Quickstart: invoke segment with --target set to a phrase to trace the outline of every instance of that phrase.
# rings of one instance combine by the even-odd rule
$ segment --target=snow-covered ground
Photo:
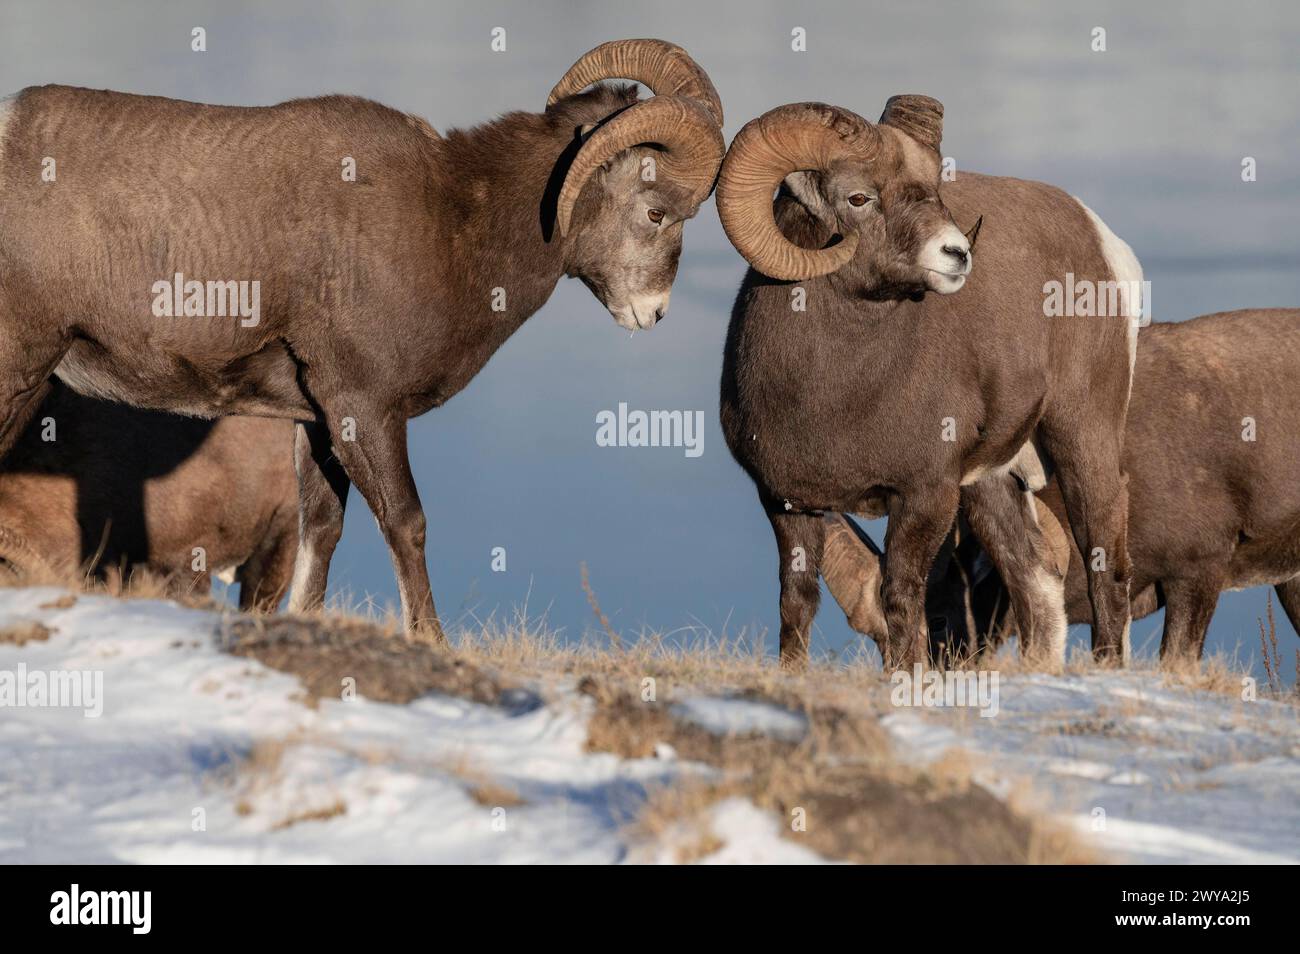
[[[628,825],[652,787],[707,768],[681,761],[664,745],[656,758],[632,759],[585,751],[593,700],[568,685],[512,694],[499,706],[431,693],[405,705],[327,698],[310,705],[297,678],[219,649],[220,616],[156,601],[124,601],[45,588],[0,592],[0,862],[603,862],[676,860],[670,831],[659,845],[636,844]],[[1075,820],[1082,840],[1116,861],[1300,861],[1300,733],[1295,707],[1164,688],[1148,673],[1064,677],[1002,676],[997,716],[983,719],[970,710],[892,709],[882,718],[900,756],[924,763],[955,747],[975,754],[976,780],[1000,797],[1029,792],[1043,810]],[[705,809],[718,849],[702,859],[711,862],[816,862],[824,859],[781,833],[782,819],[741,798],[729,797]],[[673,717],[715,733],[763,732],[788,742],[807,730],[804,716],[758,700],[694,694],[675,700]],[[91,697],[61,708],[3,696],[20,672],[39,681],[42,673],[86,673]]]
[[[924,763],[955,747],[975,755],[976,779],[995,794],[1007,794],[1024,781],[1052,813],[1068,817],[1083,840],[1117,861],[1152,863],[1300,863],[1300,728],[1295,707],[1268,701],[1244,701],[1223,695],[1164,687],[1152,673],[1116,673],[1061,677],[1037,674],[1011,674],[1000,677],[1000,711],[990,719],[953,709],[899,709],[883,719],[901,754]]]
[[[405,705],[323,699],[314,709],[302,702],[298,679],[216,649],[217,616],[162,603],[80,595],[71,603],[59,589],[0,590],[0,629],[37,621],[50,632],[20,645],[0,639],[0,672],[102,672],[102,715],[86,717],[86,707],[4,707],[0,717],[0,862],[284,863],[305,862],[616,862],[626,858],[625,826],[649,782],[665,781],[683,768],[674,760],[632,760],[584,752],[588,699],[571,692],[553,704],[501,708],[433,694]],[[788,860],[798,852],[778,836],[777,820],[748,805],[727,805],[718,817],[737,846],[728,856],[749,861]]]

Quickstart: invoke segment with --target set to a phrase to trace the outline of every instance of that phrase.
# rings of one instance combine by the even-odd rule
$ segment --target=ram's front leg
[[[402,396],[377,391],[383,379],[376,373],[360,373],[353,368],[343,373],[340,362],[329,353],[305,355],[303,376],[307,392],[323,414],[324,433],[310,429],[300,434],[299,449],[310,450],[312,459],[324,465],[333,458],[342,469],[336,487],[339,505],[327,507],[341,525],[347,481],[356,486],[372,512],[387,543],[396,574],[407,635],[441,643],[446,641],[435,611],[425,559],[425,518],[407,456],[407,423]],[[354,382],[359,379],[376,390],[359,389]],[[331,495],[322,489],[320,499],[328,503]],[[306,554],[298,553],[298,567],[303,567]],[[327,441],[329,454],[323,453]]]
[[[910,490],[894,493],[891,498],[886,538],[882,596],[888,635],[884,662],[886,669],[906,668],[928,660],[929,638],[925,610],[928,572],[956,517],[960,491],[954,482],[935,481]]]
[[[821,515],[783,511],[778,504],[769,508],[769,516],[776,539],[779,559],[780,603],[780,661],[785,668],[800,669],[807,665],[812,624],[818,608],[820,597],[819,567],[822,556],[824,533]]]

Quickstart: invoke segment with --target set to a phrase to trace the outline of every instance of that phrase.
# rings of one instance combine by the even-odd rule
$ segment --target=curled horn
[[[680,96],[697,100],[707,107],[718,127],[723,126],[723,111],[719,95],[705,71],[680,47],[665,41],[653,39],[632,39],[607,42],[591,50],[574,63],[552,90],[547,101],[547,107],[602,80],[620,78],[642,83],[658,96]]]
[[[651,143],[660,145],[664,151],[657,164],[657,171],[663,173],[676,185],[689,191],[697,204],[704,201],[712,190],[724,150],[721,131],[705,108],[696,101],[680,97],[656,97],[630,107],[599,126],[582,146],[569,168],[557,201],[556,221],[561,235],[567,235],[577,200],[585,184],[598,167],[620,152],[637,145]]]
[[[730,241],[757,271],[779,280],[805,280],[837,271],[853,257],[857,244],[857,234],[845,235],[839,243],[822,249],[806,249],[789,242],[778,228],[773,213],[773,192],[791,172],[825,169],[837,159],[852,157],[869,160],[880,150],[880,132],[875,126],[851,111],[819,103],[802,103],[778,107],[745,125],[735,138],[722,164],[718,185],[717,205],[721,221]]]
[[[603,79],[624,78],[641,82],[656,94],[652,99],[636,103],[600,124],[584,143],[569,168],[557,200],[556,223],[561,235],[567,236],[579,194],[596,169],[623,150],[642,144],[654,144],[664,149],[656,166],[676,185],[687,190],[699,204],[711,193],[725,148],[721,133],[722,111],[720,99],[706,73],[679,47],[661,40],[621,40],[603,44],[581,57],[566,73],[549,95],[548,106]]]
[[[882,554],[868,535],[854,522],[842,514],[824,514],[823,519],[825,532],[822,557],[819,569],[833,598],[843,611],[850,626],[859,633],[872,637],[883,652],[887,632],[880,595]]]
[[[944,110],[942,103],[930,97],[916,94],[903,94],[889,97],[879,122],[897,129],[907,134],[921,144],[939,153],[941,142]]]

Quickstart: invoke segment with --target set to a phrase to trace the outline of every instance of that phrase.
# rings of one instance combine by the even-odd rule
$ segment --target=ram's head
[[[648,100],[631,103],[598,123],[575,130],[579,143],[558,195],[555,222],[567,244],[566,261],[569,274],[581,279],[624,328],[651,328],[665,313],[681,250],[683,227],[712,191],[724,151],[721,101],[706,73],[678,46],[659,40],[624,40],[606,43],[583,56],[563,77],[549,96],[548,107],[606,78],[638,80],[657,94]]]
[[[731,242],[758,272],[778,280],[805,280],[834,273],[850,292],[868,297],[907,297],[931,291],[946,295],[962,289],[972,265],[972,243],[979,225],[963,235],[940,198],[942,104],[928,97],[911,95],[891,97],[877,125],[843,108],[816,103],[781,106],[748,123],[735,138],[724,160],[718,184],[718,211]],[[779,186],[785,199],[799,204],[804,214],[785,220],[791,231],[785,234],[774,217],[773,194]]]

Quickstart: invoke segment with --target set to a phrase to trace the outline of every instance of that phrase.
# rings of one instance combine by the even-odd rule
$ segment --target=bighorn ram
[[[726,342],[721,387],[721,419],[732,454],[754,480],[775,532],[780,562],[781,655],[789,663],[802,661],[819,599],[818,576],[824,533],[820,511],[889,513],[883,597],[888,663],[902,666],[925,655],[928,640],[923,605],[928,570],[961,505],[1000,563],[1031,642],[1039,651],[1063,654],[1065,631],[1060,577],[1040,560],[1041,534],[1025,510],[1017,478],[1041,487],[1033,443],[1055,463],[1081,548],[1102,552],[1106,570],[1089,575],[1101,658],[1120,658],[1128,627],[1128,570],[1120,447],[1130,381],[1136,300],[1122,294],[1118,317],[1045,317],[1045,282],[1140,282],[1140,267],[1128,247],[1080,202],[1045,184],[962,172],[940,185],[942,104],[923,95],[890,98],[878,125],[839,107],[811,103],[780,107],[749,123],[734,139],[719,174],[718,210],[730,240],[751,264],[736,301]],[[971,269],[971,245],[979,234],[978,264]],[[953,222],[971,225],[968,237]]]
[[[181,592],[205,592],[212,573],[229,574],[240,584],[240,608],[274,610],[288,588],[297,546],[297,485],[292,458],[294,424],[290,421],[239,417],[208,421],[131,408],[78,395],[58,383],[0,467],[0,565],[19,579],[41,568],[69,572],[84,570],[94,575],[143,567],[170,579]]]
[[[625,328],[650,328],[665,311],[680,252],[683,226],[711,192],[723,151],[721,101],[706,74],[681,48],[655,39],[607,42],[579,59],[554,88],[543,113],[511,113],[484,125],[440,136],[423,120],[360,98],[331,96],[256,108],[233,108],[58,86],[25,89],[0,114],[0,456],[24,428],[52,373],[81,393],[194,416],[257,415],[295,419],[302,530],[290,605],[301,610],[321,603],[350,481],[356,484],[380,524],[393,558],[406,625],[441,639],[425,563],[425,520],[405,449],[407,421],[457,394],[513,332],[545,303],[561,276],[579,277]],[[584,88],[607,77],[640,81],[660,95],[639,103],[635,86]]]
[[[1225,590],[1272,584],[1292,625],[1300,632],[1300,477],[1296,476],[1300,431],[1300,310],[1269,309],[1219,313],[1182,322],[1154,324],[1141,330],[1122,460],[1129,479],[1128,545],[1132,564],[1132,614],[1136,619],[1166,608],[1161,654],[1163,659],[1199,658],[1219,594]],[[989,572],[978,546],[958,546],[950,575],[932,575],[928,602],[970,652],[980,647],[974,640],[1017,628],[1014,620],[1005,620],[1005,588],[995,572]],[[879,553],[871,542],[864,547],[839,524],[828,538],[826,560],[836,568],[835,596],[860,632],[877,628]],[[1039,493],[1039,512],[1047,540],[1055,543],[1066,565],[1066,607],[1070,623],[1092,623],[1086,588],[1086,562],[1061,527],[1069,526],[1067,512],[1054,481]]]

